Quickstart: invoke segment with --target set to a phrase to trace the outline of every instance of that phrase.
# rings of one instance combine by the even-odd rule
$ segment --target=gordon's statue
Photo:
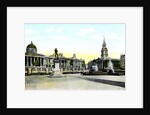
[[[58,58],[58,51],[56,47],[54,51],[55,53],[55,58]]]

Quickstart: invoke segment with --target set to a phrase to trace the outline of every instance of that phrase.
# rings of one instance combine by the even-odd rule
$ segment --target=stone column
[[[49,58],[47,61],[47,67],[49,67]]]
[[[80,70],[82,70],[82,63],[84,62],[80,62]]]
[[[51,59],[49,59],[49,67],[51,67]]]
[[[33,57],[33,63],[35,63],[35,57]]]
[[[40,58],[40,64],[42,67],[42,58]]]
[[[30,57],[30,66],[32,66],[32,57]]]
[[[27,64],[26,60],[27,60],[25,55],[25,67],[27,66],[26,62]]]
[[[65,65],[66,67],[65,61],[64,59],[63,64],[64,72],[66,69],[66,68]]]
[[[62,69],[62,60],[60,60],[59,64],[60,72]]]
[[[39,58],[40,60],[40,66],[42,66],[42,62],[41,58]]]
[[[27,65],[25,66],[28,66],[28,57],[26,57]]]
[[[47,58],[43,58],[43,66],[47,67],[48,63],[48,59]]]
[[[38,59],[39,65],[40,67],[40,57],[36,58]]]
[[[32,65],[30,63],[30,57],[28,57],[28,66]]]
[[[43,58],[41,58],[41,64],[43,67]]]
[[[41,59],[41,64],[43,67],[43,61],[44,61],[42,57]]]
[[[51,63],[49,58],[48,60],[49,64],[48,67],[51,67]]]

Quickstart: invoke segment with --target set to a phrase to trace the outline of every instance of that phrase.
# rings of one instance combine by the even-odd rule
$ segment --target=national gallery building
[[[55,66],[54,60],[55,62],[55,56],[54,54],[49,56],[46,56],[42,54],[37,53],[37,47],[33,44],[32,40],[31,42],[28,46],[27,44],[25,55],[25,72],[27,72],[28,68],[31,68],[32,73],[43,72],[43,73],[46,72],[52,71],[52,70]],[[67,58],[69,57],[65,57],[64,58],[63,53],[59,53],[58,55],[59,61],[59,67],[61,71],[83,71],[85,67],[85,60],[81,59],[77,59],[76,56],[76,54],[73,54],[73,57]]]

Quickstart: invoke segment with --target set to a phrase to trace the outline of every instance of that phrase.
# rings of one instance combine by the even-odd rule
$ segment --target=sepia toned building
[[[45,55],[41,54],[38,54],[37,51],[37,47],[33,44],[32,40],[31,43],[26,47],[25,58],[25,67],[40,66],[44,66]]]
[[[37,47],[33,44],[32,40],[31,42],[28,46],[27,44],[25,55],[25,70],[27,74],[27,70],[30,69],[31,73],[45,73],[47,70],[47,74],[48,72],[53,70],[54,67],[55,69],[55,59],[56,59],[54,54],[50,55],[51,56],[46,56],[42,54],[37,53]],[[63,56],[63,53],[59,53],[58,55],[59,61],[59,67],[61,71],[74,71],[79,72],[84,70],[85,66],[85,60],[76,58],[76,54],[73,54],[73,57],[68,58],[68,57]]]
[[[120,63],[121,69],[125,69],[125,54],[121,54],[120,57]]]
[[[94,59],[89,62],[88,63],[88,68],[91,69],[93,65],[94,67],[96,65],[98,67],[98,71],[102,71],[106,69],[108,66],[109,58],[110,58],[108,54],[108,49],[106,45],[105,38],[104,39],[102,45],[100,58]],[[113,68],[116,69],[120,69],[120,59],[115,59],[111,58],[111,62],[113,63]]]

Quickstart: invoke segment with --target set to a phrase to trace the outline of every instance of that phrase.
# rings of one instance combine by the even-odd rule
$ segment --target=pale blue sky
[[[33,42],[37,47],[38,53],[41,53],[47,55],[52,55],[54,51],[55,48],[58,48],[59,53],[63,53],[65,57],[69,57],[73,55],[73,53],[76,53],[77,57],[86,59],[86,57],[88,61],[92,59],[92,58],[96,58],[100,57],[103,40],[103,36],[105,36],[105,40],[107,45],[109,56],[113,58],[120,58],[120,54],[125,52],[125,24],[25,24],[25,50],[27,45],[33,41]]]

